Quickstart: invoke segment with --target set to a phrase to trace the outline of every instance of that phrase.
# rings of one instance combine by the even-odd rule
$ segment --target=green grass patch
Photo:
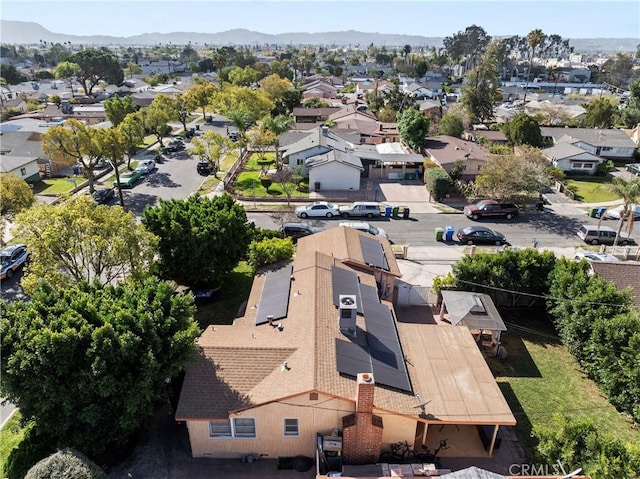
[[[55,178],[45,179],[35,184],[33,190],[34,194],[41,195],[55,196],[67,193],[69,193],[72,189],[86,181],[85,177],[81,175],[72,176],[61,178]]]
[[[517,421],[516,429],[520,442],[530,457],[534,456],[536,442],[531,433],[535,426],[549,426],[553,414],[557,413],[574,418],[591,418],[602,433],[612,433],[623,441],[640,442],[640,433],[633,429],[631,422],[616,410],[599,391],[597,385],[582,373],[576,361],[558,339],[553,339],[548,329],[541,335],[510,331],[502,337],[502,343],[509,353],[509,358],[503,361],[491,358],[488,362],[505,397],[508,402]],[[539,326],[532,329],[542,330]]]
[[[0,431],[0,477],[6,477],[6,472],[5,468],[11,451],[20,444],[29,426],[23,427],[20,425],[21,417],[20,413],[16,412],[13,416],[4,426]]]
[[[244,169],[246,171],[260,171],[262,167],[258,164],[258,160],[262,158],[258,153],[253,153],[247,162]],[[275,152],[268,152],[263,156],[271,161],[275,161]]]
[[[569,179],[566,182],[567,186],[576,193],[576,200],[588,203],[595,203],[616,200],[621,198],[615,194],[611,192],[607,189],[607,185],[611,183],[611,179],[607,177],[589,177],[591,178]]]
[[[211,175],[207,177],[207,178],[198,189],[197,193],[203,196],[207,194],[212,192],[217,187],[221,180],[215,176]]]
[[[238,312],[242,304],[247,301],[253,280],[253,274],[249,265],[245,262],[241,262],[235,269],[224,278],[221,289],[217,292],[213,301],[208,303],[198,304],[197,311],[195,317],[198,323],[203,330],[208,326],[214,324],[232,324],[233,320],[238,316]]]
[[[279,198],[285,200],[287,197],[280,184],[273,182],[268,189],[263,186],[259,178],[261,171],[245,171],[239,174],[234,187],[236,194],[248,197],[265,198]],[[290,193],[292,198],[308,198],[308,183],[304,181]]]

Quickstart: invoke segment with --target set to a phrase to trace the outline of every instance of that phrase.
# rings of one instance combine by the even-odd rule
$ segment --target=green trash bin
[[[392,210],[392,216],[394,219],[398,219],[399,217],[399,208],[398,206],[394,206]]]
[[[597,214],[598,210],[598,207],[592,207],[590,208],[589,209],[589,217],[595,218]]]
[[[436,241],[443,241],[444,232],[445,232],[444,228],[438,227],[436,227],[435,230],[435,237]]]

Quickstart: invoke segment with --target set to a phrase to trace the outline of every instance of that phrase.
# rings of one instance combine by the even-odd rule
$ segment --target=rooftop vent
[[[470,310],[471,313],[476,314],[487,314],[486,310],[479,295],[475,294],[471,296],[472,304]]]
[[[356,295],[339,295],[339,329],[345,334],[349,336],[356,336],[356,324],[357,312]]]

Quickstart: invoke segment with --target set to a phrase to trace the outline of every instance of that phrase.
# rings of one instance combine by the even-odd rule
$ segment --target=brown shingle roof
[[[199,339],[200,355],[188,366],[176,416],[177,420],[225,418],[230,411],[259,405],[311,391],[317,391],[351,400],[355,392],[355,379],[339,374],[337,367],[335,341],[344,338],[338,327],[338,311],[333,302],[332,267],[350,269],[344,260],[354,262],[353,255],[359,252],[359,231],[346,228],[334,228],[300,239],[294,261],[287,317],[275,321],[283,326],[282,331],[267,324],[255,326],[255,315],[264,284],[264,274],[256,275],[245,316],[236,319],[233,325],[209,326]],[[413,390],[430,401],[428,411],[434,422],[514,424],[515,420],[475,342],[466,327],[434,326],[417,323],[396,323]],[[419,418],[414,394],[379,386],[375,393],[375,407],[379,411]],[[373,274],[360,267],[355,270],[361,284],[376,288],[377,284]],[[366,331],[365,318],[359,314],[357,324],[359,331]],[[389,248],[389,262],[398,268],[387,241],[380,241]],[[359,333],[355,341],[366,343],[366,334]],[[288,369],[281,367],[286,360]]]
[[[618,289],[623,290],[627,288],[631,288],[631,293],[633,297],[633,303],[636,307],[640,307],[640,263],[620,262],[603,262],[595,261],[590,263],[594,273],[615,284]]]

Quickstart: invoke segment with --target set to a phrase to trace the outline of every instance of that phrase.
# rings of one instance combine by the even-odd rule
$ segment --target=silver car
[[[301,218],[314,217],[322,217],[331,218],[340,214],[338,206],[325,201],[315,201],[315,202],[296,208],[295,212],[297,216]]]

